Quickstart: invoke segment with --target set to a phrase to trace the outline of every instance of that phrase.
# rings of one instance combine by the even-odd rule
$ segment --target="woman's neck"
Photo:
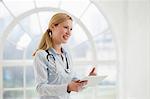
[[[62,47],[61,44],[53,44],[53,47],[59,55],[60,54],[62,53],[61,48]]]

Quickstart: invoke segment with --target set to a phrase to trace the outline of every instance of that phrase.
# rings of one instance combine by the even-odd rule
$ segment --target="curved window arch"
[[[116,49],[113,38],[112,32],[106,19],[100,10],[100,8],[95,4],[94,0],[69,1],[63,0],[57,0],[59,1],[51,0],[44,0],[46,1],[38,0],[18,0],[20,1],[14,0],[2,0],[0,3],[0,7],[3,11],[3,14],[1,14],[0,25],[4,28],[0,28],[0,34],[2,38],[0,44],[0,53],[4,53],[0,57],[3,61],[1,65],[0,70],[4,72],[0,78],[2,81],[1,89],[3,85],[4,90],[1,95],[2,99],[12,97],[16,98],[17,97],[20,99],[25,98],[27,99],[33,97],[31,98],[37,97],[33,90],[34,80],[32,65],[32,54],[35,49],[40,38],[42,33],[46,30],[50,18],[54,13],[62,11],[72,14],[74,20],[73,35],[67,45],[69,47],[73,57],[75,65],[75,69],[78,71],[82,71],[79,76],[83,77],[86,73],[86,75],[92,67],[92,65],[97,67],[97,71],[99,75],[109,75],[107,79],[102,82],[100,87],[91,89],[90,88],[78,95],[72,95],[73,99],[80,98],[78,99],[83,99],[87,97],[92,99],[101,98],[111,99],[115,99],[116,95],[115,91],[116,87],[117,64]],[[13,87],[9,84],[10,80],[11,82],[15,81],[17,85]],[[20,79],[14,79],[18,73],[20,75]],[[89,96],[88,91],[92,90],[93,94]],[[26,8],[27,4],[30,7]],[[102,95],[101,90],[104,90]],[[15,93],[16,96],[11,96]]]

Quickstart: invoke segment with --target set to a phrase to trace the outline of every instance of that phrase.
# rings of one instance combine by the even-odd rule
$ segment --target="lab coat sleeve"
[[[43,53],[45,52],[37,52],[34,58],[34,70],[35,78],[37,85],[36,84],[36,89],[40,96],[57,96],[62,95],[67,93],[67,85],[69,84],[64,84],[56,85],[52,84],[54,85],[48,84],[48,78],[47,69],[46,60]]]

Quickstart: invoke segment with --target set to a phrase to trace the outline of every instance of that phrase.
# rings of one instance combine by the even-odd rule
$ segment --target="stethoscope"
[[[70,74],[69,73],[71,72],[69,67],[68,60],[65,54],[66,65],[67,65],[65,69],[64,69],[66,73]],[[48,59],[49,56],[52,57],[56,67],[56,62],[55,64],[56,59],[53,54],[50,54],[48,50],[44,50],[47,52],[47,56],[46,57],[49,62],[49,57]],[[63,61],[63,57],[61,55],[62,59]]]

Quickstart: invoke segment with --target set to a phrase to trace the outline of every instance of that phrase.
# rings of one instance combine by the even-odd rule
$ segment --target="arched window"
[[[75,68],[79,73],[81,77],[87,75],[92,66],[96,66],[98,75],[108,75],[107,79],[100,83],[100,86],[93,88],[89,88],[82,92],[78,94],[72,94],[72,99],[86,99],[87,97],[90,99],[116,99],[116,91],[117,62],[116,47],[113,36],[113,33],[106,19],[103,14],[100,10],[100,7],[95,0],[0,0],[0,35],[1,37],[0,42],[0,58],[2,61],[0,64],[0,90],[3,90],[0,94],[1,99],[18,99],[35,99],[37,96],[34,90],[34,79],[32,61],[32,54],[38,44],[41,35],[47,28],[48,23],[51,17],[54,13],[63,11],[69,13],[73,16],[74,21],[73,26],[73,35],[67,45],[71,52],[73,59]]]

